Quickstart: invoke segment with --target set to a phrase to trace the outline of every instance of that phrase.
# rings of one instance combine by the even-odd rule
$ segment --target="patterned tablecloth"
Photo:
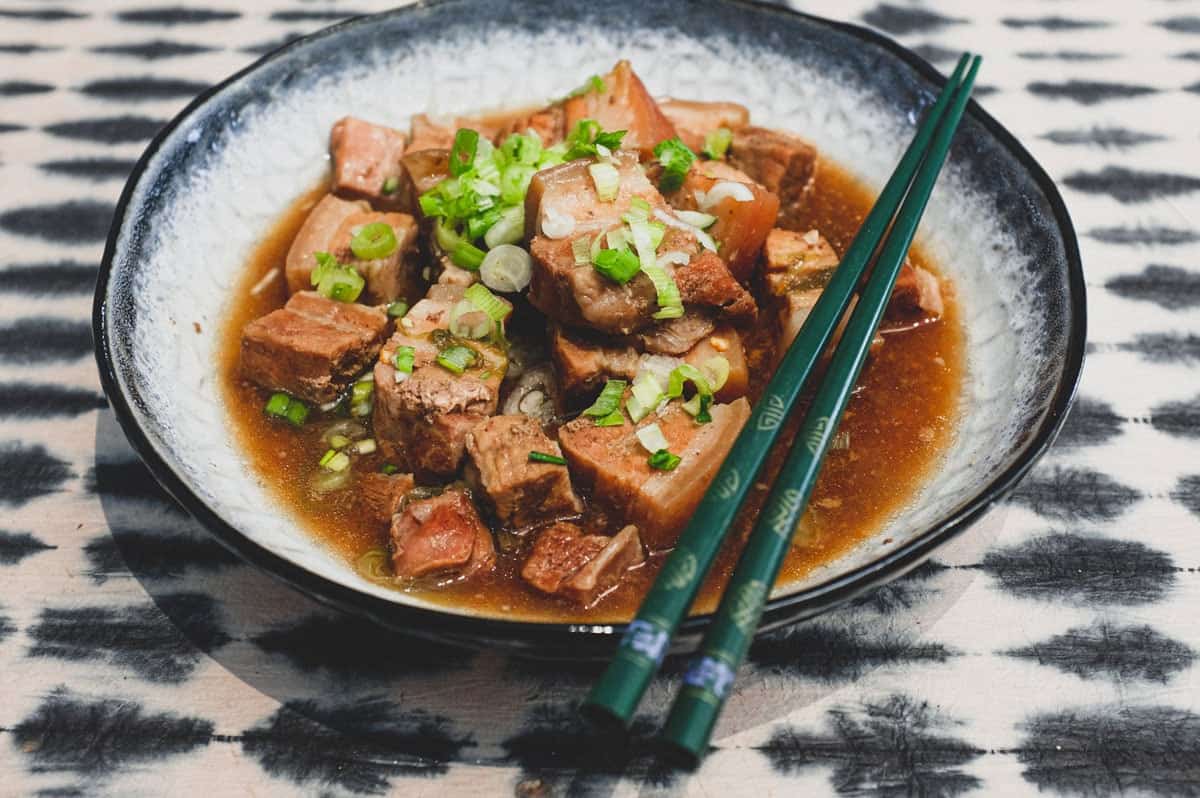
[[[597,669],[534,664],[410,640],[336,615],[234,559],[172,504],[133,456],[99,390],[89,333],[92,285],[115,198],[146,140],[196,93],[284,41],[352,14],[384,9],[391,0],[233,2],[0,0],[0,782],[0,795],[359,795],[717,795],[1200,794],[1200,577],[1200,2],[1139,2],[812,2],[805,9],[866,24],[889,33],[944,68],[965,45],[986,55],[979,98],[1059,180],[1080,234],[1090,293],[1091,344],[1079,401],[1058,444],[1008,502],[914,573],[846,608],[756,643],[704,767],[688,777],[659,768],[644,743],[670,696],[672,682],[657,682],[627,750],[601,750],[586,736],[572,709]]]

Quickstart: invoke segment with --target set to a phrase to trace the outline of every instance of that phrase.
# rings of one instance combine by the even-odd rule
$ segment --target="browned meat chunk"
[[[530,303],[551,318],[567,324],[590,327],[605,333],[627,334],[649,325],[656,308],[656,292],[650,278],[641,272],[623,286],[605,277],[589,264],[575,265],[570,239],[555,240],[538,235],[531,243],[530,250],[533,260],[533,270],[528,295]]]
[[[623,148],[637,150],[646,158],[651,157],[654,145],[677,134],[675,129],[626,60],[617,63],[611,73],[603,76],[604,91],[589,90],[565,101],[566,129],[571,130],[578,121],[586,118],[595,119],[605,131],[627,130],[622,143]]]
[[[660,321],[636,335],[638,347],[641,351],[657,354],[670,355],[684,355],[715,329],[715,323],[708,314],[700,311],[693,311],[675,319]]]
[[[938,279],[933,273],[906,260],[898,275],[889,307],[889,313],[903,317],[921,316],[927,319],[938,319],[944,312],[944,303]]]
[[[526,235],[531,238],[545,234],[548,221],[553,226],[563,226],[558,220],[567,218],[571,230],[558,238],[570,241],[584,234],[607,230],[619,223],[622,214],[629,210],[631,201],[635,196],[643,199],[653,207],[662,207],[664,203],[662,196],[646,176],[633,153],[623,151],[615,155],[613,162],[620,177],[618,194],[614,200],[606,202],[600,200],[587,167],[595,162],[591,159],[580,159],[539,171],[532,177],[525,201]]]
[[[696,153],[701,152],[708,134],[723,127],[733,130],[749,125],[749,110],[740,104],[729,102],[708,102],[681,100],[670,98],[658,102],[659,106],[664,115],[672,122],[681,140]]]
[[[779,328],[779,350],[781,354],[791,344],[839,264],[839,257],[830,244],[815,229],[804,233],[775,228],[768,236],[764,250],[766,264],[764,280],[768,291],[777,298],[777,321]]]
[[[413,475],[398,473],[390,475],[378,472],[367,472],[358,475],[355,482],[355,492],[366,515],[381,525],[388,525],[395,514],[399,512],[405,495],[415,487]]]
[[[410,148],[401,161],[408,177],[404,187],[412,194],[406,201],[408,206],[414,209],[413,213],[419,213],[418,197],[449,177],[449,149],[432,149],[414,150]]]
[[[452,147],[457,127],[454,120],[443,123],[432,119],[425,113],[414,115],[411,121],[410,142],[407,150],[412,153],[428,150],[448,150]]]
[[[676,536],[688,520],[749,415],[749,403],[743,398],[728,404],[714,405],[711,410],[712,423],[699,424],[674,401],[663,414],[652,414],[639,424],[638,428],[657,423],[670,445],[669,450],[681,458],[679,465],[672,471],[659,471],[649,466],[647,453],[635,435],[636,427],[628,422],[622,427],[599,427],[591,418],[581,417],[560,428],[559,439],[577,483],[592,488],[595,496],[625,514],[628,520],[653,533],[654,537],[645,541],[653,550],[672,546]]]
[[[393,517],[390,533],[393,567],[396,575],[405,579],[429,575],[467,577],[492,568],[495,561],[494,543],[490,532],[480,519],[469,496],[463,490],[449,489],[437,496],[409,502],[403,512]]]
[[[407,192],[401,190],[401,182],[408,178],[399,161],[405,152],[406,137],[402,132],[347,116],[335,123],[331,131],[330,142],[333,181],[331,190],[353,197],[368,199],[381,207],[398,209]]]
[[[779,197],[781,219],[787,226],[802,206],[814,182],[817,166],[817,150],[809,143],[793,135],[758,127],[745,127],[735,132],[729,154],[729,162]]]
[[[629,570],[643,563],[645,558],[636,526],[627,526],[612,538],[599,535],[585,535],[573,524],[559,523],[543,531],[535,543],[522,571],[522,577],[535,588],[545,593],[563,595],[584,606],[590,606],[615,587]]]
[[[529,455],[535,452],[561,457],[561,451],[557,443],[546,436],[538,422],[525,416],[495,416],[477,425],[466,437],[466,450],[469,458],[465,476],[478,493],[487,496],[497,518],[507,526],[518,528],[551,518],[575,515],[583,511],[582,505],[572,489],[569,473],[565,466],[531,461]]]
[[[733,327],[721,326],[716,329],[713,334],[702,339],[683,356],[683,360],[699,368],[712,358],[718,356],[725,358],[729,365],[729,373],[725,383],[714,395],[717,402],[730,402],[747,394],[749,390],[749,370],[741,337]]]
[[[289,293],[311,290],[310,276],[316,265],[314,253],[320,251],[329,251],[331,244],[345,221],[354,216],[370,210],[366,202],[345,200],[328,193],[313,207],[290,246],[285,263],[285,270]]]
[[[268,389],[283,391],[319,405],[331,401],[374,360],[380,350],[388,321],[386,315],[381,309],[327,299],[314,292],[302,292],[292,296],[285,306],[249,323],[244,329],[241,344],[241,371],[248,379]]]
[[[717,310],[722,317],[735,321],[751,321],[757,316],[757,306],[753,297],[733,276],[723,260],[714,253],[705,250],[694,256],[688,264],[675,268],[674,277],[685,306],[697,305]]]

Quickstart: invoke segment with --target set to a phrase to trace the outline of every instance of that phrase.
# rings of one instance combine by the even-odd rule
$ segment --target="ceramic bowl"
[[[248,560],[315,597],[388,625],[448,639],[548,656],[595,656],[610,650],[623,626],[530,622],[439,607],[365,581],[340,557],[309,536],[251,472],[234,439],[216,433],[229,425],[215,375],[219,328],[247,255],[281,212],[324,174],[329,126],[346,113],[404,129],[411,115],[527,105],[563,94],[625,56],[655,93],[698,99],[734,99],[749,107],[757,124],[797,131],[871,187],[882,186],[943,78],[921,58],[874,32],[773,7],[730,0],[717,2],[595,3],[588,0],[445,0],[344,22],[281,48],[197,98],[157,136],[139,162],[120,199],[99,277],[94,318],[97,354],[104,387],[127,436],[160,482],[219,539]],[[765,612],[764,628],[811,616],[905,572],[1003,498],[1052,441],[1072,398],[1084,350],[1084,286],[1075,234],[1055,185],[1014,137],[972,101],[921,227],[920,241],[956,284],[966,331],[967,367],[960,424],[949,451],[914,500],[870,539],[796,583],[778,586]],[[675,648],[692,648],[709,620],[699,615],[686,621]]]

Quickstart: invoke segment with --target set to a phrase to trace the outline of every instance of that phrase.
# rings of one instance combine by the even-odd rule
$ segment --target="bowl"
[[[627,56],[654,92],[695,99],[735,99],[749,107],[757,123],[797,131],[871,187],[882,186],[944,79],[920,57],[872,31],[770,6],[732,0],[697,5],[684,1],[597,4],[583,0],[446,0],[350,20],[289,44],[205,92],[163,129],[140,159],[121,196],[103,258],[94,305],[94,334],[102,382],[124,432],[158,481],[224,544],[255,565],[329,604],[423,636],[547,657],[596,657],[611,651],[623,625],[530,622],[443,608],[369,582],[302,528],[272,497],[223,430],[229,427],[214,366],[231,292],[255,243],[283,210],[323,175],[329,127],[345,113],[404,128],[410,115],[526,105],[565,94],[582,79]],[[910,569],[1003,498],[1049,446],[1066,415],[1081,367],[1085,334],[1084,284],[1075,233],[1053,182],[1009,132],[972,101],[925,216],[919,241],[955,283],[965,329],[967,370],[960,423],[951,446],[914,500],[873,537],[799,582],[777,587],[765,611],[763,629],[814,616]],[[693,649],[710,619],[694,615],[683,624],[674,651]]]

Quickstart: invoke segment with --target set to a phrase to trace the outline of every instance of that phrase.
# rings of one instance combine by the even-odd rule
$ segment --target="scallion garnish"
[[[620,175],[617,169],[610,163],[597,162],[589,165],[588,170],[594,184],[598,199],[604,202],[611,202],[617,198],[620,186]]]
[[[310,278],[311,283],[322,296],[341,302],[352,302],[356,300],[365,286],[365,280],[353,268],[340,264],[333,256],[326,252],[315,252],[314,257],[318,263]]]
[[[451,150],[449,161],[449,171],[452,176],[459,177],[468,171],[475,161],[480,139],[479,133],[471,129],[462,128],[457,130]]]
[[[683,409],[695,418],[696,422],[701,424],[711,422],[712,418],[709,409],[712,403],[713,399],[712,395],[702,394],[698,392],[682,404]]]
[[[641,372],[634,380],[631,387],[631,395],[626,401],[625,409],[635,424],[639,422],[655,409],[664,396],[663,388],[656,377],[651,372]]]
[[[389,463],[385,463],[379,468],[380,472],[386,475],[393,475],[399,472],[399,468],[393,464]]]
[[[563,466],[567,465],[567,461],[562,457],[536,451],[530,451],[528,455],[529,461]]]
[[[403,301],[396,301],[388,304],[386,311],[389,318],[402,318],[407,314],[409,307],[407,303]]]
[[[283,392],[277,392],[270,397],[264,407],[264,413],[272,417],[286,421],[294,426],[299,427],[305,423],[309,413],[309,408],[305,403]]]
[[[713,390],[708,379],[699,369],[689,363],[682,363],[669,372],[667,394],[670,398],[678,398],[682,396],[685,383],[691,381],[696,389],[697,393],[712,396]]]
[[[461,375],[476,362],[477,356],[473,349],[460,345],[454,345],[440,351],[436,358],[437,364],[457,375]]]
[[[654,453],[661,450],[665,450],[669,448],[669,442],[656,422],[649,425],[638,430],[635,434],[641,445],[650,453]]]
[[[648,463],[653,469],[668,471],[672,470],[678,466],[682,459],[665,449],[661,449],[653,453],[648,459]]]
[[[685,177],[695,159],[694,153],[677,136],[660,142],[655,146],[653,151],[663,168],[663,172],[659,182],[659,189],[665,193],[670,193],[679,189],[682,185]]]
[[[373,260],[386,257],[392,254],[397,248],[397,241],[393,228],[389,224],[382,222],[375,222],[364,225],[352,238],[350,244],[351,250],[356,257],[363,260]]]
[[[485,313],[495,324],[502,324],[511,314],[514,306],[506,300],[493,294],[483,283],[474,283],[465,290],[464,297],[477,308]]]
[[[363,417],[370,415],[373,407],[374,377],[370,379],[360,379],[353,384],[350,396],[350,412],[352,416]]]
[[[603,79],[597,75],[592,75],[582,85],[563,97],[563,101],[575,98],[591,92],[603,93],[606,89],[606,85]]]
[[[638,257],[627,249],[602,249],[592,259],[594,268],[603,275],[617,283],[623,285],[633,278],[641,268]]]
[[[652,317],[660,320],[681,317],[685,311],[677,284],[665,267],[658,263],[656,255],[657,247],[665,232],[665,226],[659,222],[636,221],[629,224],[630,231],[640,264],[640,268],[651,280],[655,287],[659,309]]]
[[[384,181],[381,187],[381,194],[388,196],[395,193],[399,186],[399,179],[395,176],[391,176]]]
[[[578,121],[566,139],[567,149],[564,160],[573,160],[597,155],[597,144],[613,151],[619,149],[622,140],[627,131],[623,130],[613,131],[603,131],[597,121],[593,119],[583,119]]]
[[[595,425],[601,427],[624,426],[624,414],[618,409],[607,415],[596,420]]]
[[[399,372],[409,374],[413,372],[415,356],[415,349],[410,346],[401,346],[396,349],[393,359],[394,368]]]
[[[484,260],[486,253],[482,250],[470,243],[464,241],[457,244],[450,253],[451,260],[457,265],[468,270],[477,270]]]
[[[346,470],[350,465],[350,459],[348,455],[334,449],[330,449],[319,459],[319,466],[329,471],[336,472],[341,472]]]
[[[603,389],[592,405],[583,411],[583,415],[603,419],[615,412],[619,412],[619,402],[627,386],[626,380],[607,380]]]
[[[727,151],[732,142],[733,135],[731,130],[725,127],[721,127],[706,134],[704,144],[702,151],[704,155],[713,160],[719,160],[724,158]]]

